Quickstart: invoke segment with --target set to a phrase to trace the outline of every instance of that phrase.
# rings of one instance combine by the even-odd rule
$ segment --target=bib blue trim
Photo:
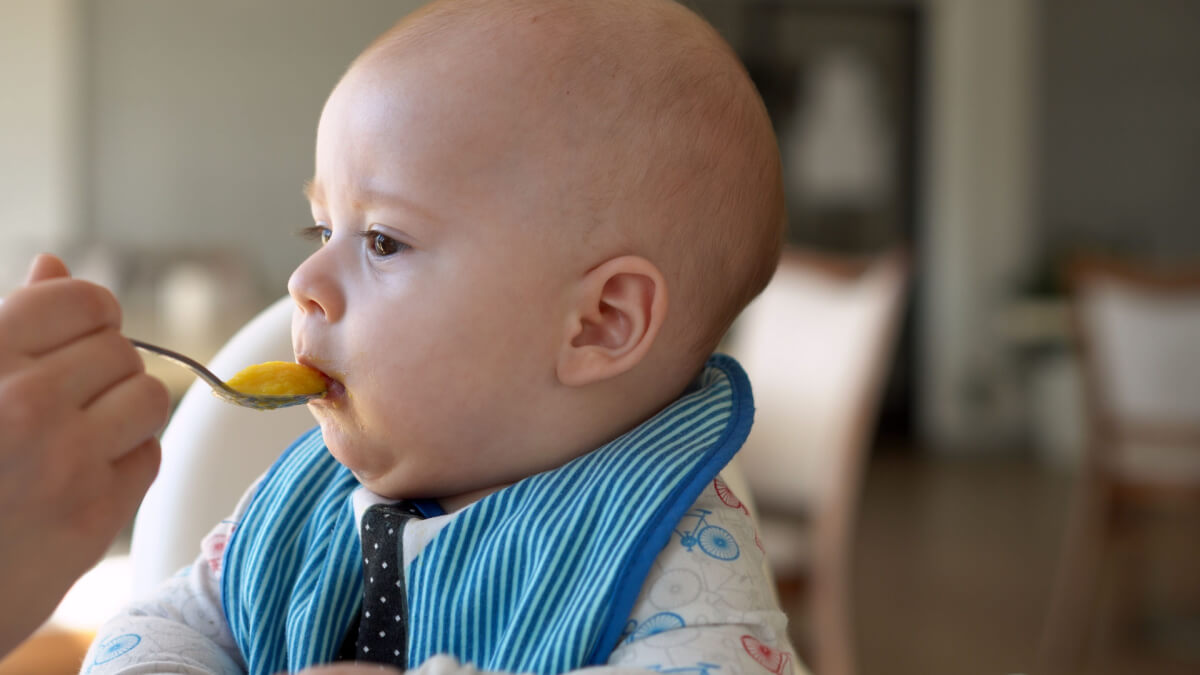
[[[746,373],[732,357],[718,354],[710,358],[709,366],[721,368],[730,379],[734,394],[731,421],[724,434],[706,460],[699,465],[689,481],[679,483],[664,513],[643,532],[643,543],[625,568],[625,572],[617,581],[609,623],[599,640],[587,665],[602,665],[626,628],[626,622],[641,591],[642,584],[657,557],[672,535],[679,521],[705,488],[729,462],[746,441],[752,425],[754,408],[750,384]]]

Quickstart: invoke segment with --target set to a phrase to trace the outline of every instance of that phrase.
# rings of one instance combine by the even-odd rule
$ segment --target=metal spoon
[[[232,388],[204,366],[191,358],[170,350],[130,338],[131,343],[140,350],[158,355],[185,367],[191,370],[211,387],[214,394],[225,401],[242,406],[262,410],[269,410],[303,404],[313,399],[323,397],[324,393],[282,396],[257,396],[238,391]]]

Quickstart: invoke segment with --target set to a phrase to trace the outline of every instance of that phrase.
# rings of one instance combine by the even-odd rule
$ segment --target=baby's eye
[[[321,225],[313,225],[301,229],[298,233],[302,237],[311,241],[317,241],[322,245],[326,244],[331,239],[331,231],[328,227]]]
[[[409,246],[394,239],[378,231],[367,231],[362,234],[374,254],[380,257],[388,257],[407,250]]]

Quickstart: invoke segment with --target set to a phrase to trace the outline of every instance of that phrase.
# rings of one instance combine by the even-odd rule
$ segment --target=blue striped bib
[[[726,355],[712,356],[696,387],[641,426],[588,454],[487,496],[459,513],[414,559],[407,570],[409,609],[408,662],[413,669],[435,654],[449,654],[480,669],[547,675],[604,663],[619,638],[653,562],[692,503],[746,440],[752,420],[753,403],[748,380],[739,365]],[[224,610],[251,674],[293,671],[333,660],[358,613],[362,586],[362,555],[350,495],[359,485],[351,474],[331,457],[316,429],[296,441],[268,472],[228,543],[221,582]]]

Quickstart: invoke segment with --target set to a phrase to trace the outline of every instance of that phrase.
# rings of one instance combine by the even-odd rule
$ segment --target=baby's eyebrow
[[[385,205],[403,209],[418,215],[427,222],[439,221],[438,217],[434,212],[420,204],[400,194],[384,190],[379,190],[366,187],[358,192],[357,196],[361,203],[371,205]]]
[[[308,180],[304,182],[303,193],[310,203],[324,203],[323,196],[323,190],[316,184],[314,180]]]
[[[384,204],[397,206],[418,214],[428,222],[435,222],[441,219],[434,212],[400,195],[367,187],[356,191],[355,208],[361,208],[363,204]],[[303,193],[310,203],[325,207],[324,190],[315,178],[304,182]]]

